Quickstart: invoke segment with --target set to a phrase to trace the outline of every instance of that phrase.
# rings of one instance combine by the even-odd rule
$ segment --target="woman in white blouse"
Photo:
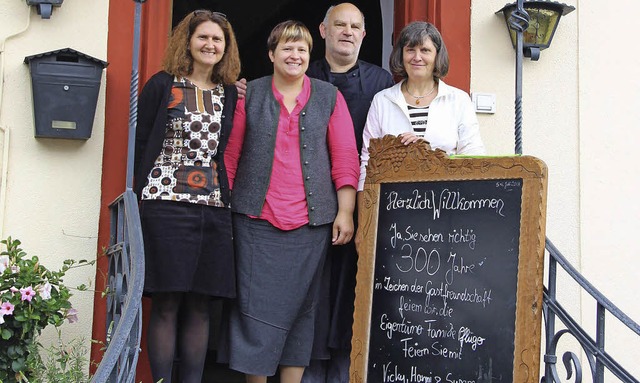
[[[390,56],[390,71],[403,80],[395,85],[376,94],[369,110],[363,134],[363,146],[361,156],[361,168],[359,190],[363,188],[369,156],[368,146],[371,138],[379,138],[388,134],[402,136],[402,142],[407,145],[422,139],[428,141],[433,149],[442,149],[450,155],[455,154],[480,155],[486,153],[481,139],[477,119],[470,98],[466,92],[446,84],[442,79],[447,73],[449,66],[449,57],[441,35],[435,26],[427,22],[417,21],[409,24],[402,29]]]

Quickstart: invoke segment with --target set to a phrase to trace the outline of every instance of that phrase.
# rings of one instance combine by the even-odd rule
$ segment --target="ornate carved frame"
[[[359,255],[351,358],[350,383],[366,382],[368,361],[375,260],[380,190],[380,183],[395,183],[429,181],[523,179],[522,194],[516,312],[513,381],[523,383],[537,383],[539,379],[540,351],[546,212],[547,167],[541,160],[528,156],[490,157],[466,157],[450,158],[441,150],[431,150],[427,142],[420,142],[406,146],[401,143],[399,138],[389,135],[382,138],[371,140],[369,148],[371,156],[367,168],[367,176],[364,188],[358,197],[358,208],[359,228],[355,238]]]

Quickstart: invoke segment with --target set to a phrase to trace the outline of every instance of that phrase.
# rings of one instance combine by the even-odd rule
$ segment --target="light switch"
[[[495,94],[485,93],[480,93],[474,92],[471,96],[475,109],[476,113],[496,113],[496,98]]]

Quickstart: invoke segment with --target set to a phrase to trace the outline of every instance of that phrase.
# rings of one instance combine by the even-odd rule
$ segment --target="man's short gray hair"
[[[329,7],[326,13],[322,23],[326,26],[324,27],[328,27],[328,22],[329,16],[331,12],[337,5],[333,5]],[[356,7],[360,13],[362,18],[362,27],[364,31],[365,29],[365,19],[364,15],[360,9]]]

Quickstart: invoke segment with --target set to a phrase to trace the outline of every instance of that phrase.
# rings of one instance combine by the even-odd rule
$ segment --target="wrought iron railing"
[[[110,205],[111,217],[111,228],[110,245],[107,251],[109,263],[107,294],[107,328],[106,351],[91,381],[93,383],[134,383],[142,333],[142,304],[141,300],[144,286],[144,247],[137,198],[132,189],[135,134],[136,130],[139,73],[140,36],[142,5],[146,0],[134,0],[134,33],[132,55],[132,66],[130,86],[128,133],[128,144],[125,192]]]
[[[553,383],[567,381],[560,378],[557,365],[557,356],[559,341],[566,335],[572,337],[578,341],[587,360],[590,374],[594,383],[604,383],[606,370],[625,383],[639,383],[638,379],[633,376],[615,360],[605,349],[605,320],[607,312],[633,332],[636,336],[640,336],[640,326],[625,314],[604,296],[590,283],[567,261],[548,238],[545,245],[549,255],[548,285],[544,288],[543,303],[543,310],[545,325],[546,350],[544,355],[545,373],[542,379],[542,383]],[[557,300],[557,280],[558,264],[570,276],[596,301],[596,319],[595,340],[571,317],[567,311]],[[583,381],[583,370],[580,357],[573,351],[564,351],[562,358],[567,378],[579,383]],[[556,325],[558,320],[563,324],[564,328],[556,331]]]
[[[106,289],[107,307],[107,347],[102,359],[91,381],[93,383],[102,383],[106,382],[117,383],[133,383],[135,379],[136,369],[140,347],[142,324],[142,309],[141,302],[144,280],[144,252],[137,199],[133,191],[127,190],[114,202],[110,205],[111,215],[111,232],[110,245],[107,250],[109,261],[108,281]]]

